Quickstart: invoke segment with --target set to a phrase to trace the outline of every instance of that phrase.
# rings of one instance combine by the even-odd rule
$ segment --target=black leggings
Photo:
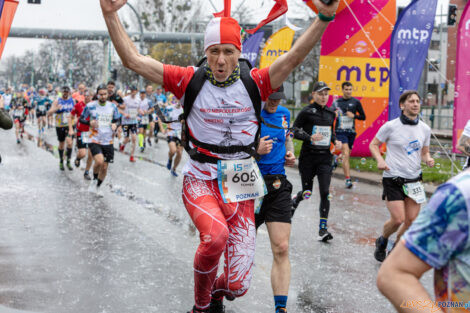
[[[328,198],[332,172],[332,155],[328,153],[326,154],[315,154],[301,155],[299,159],[299,169],[302,185],[302,193],[307,190],[312,191],[313,185],[313,180],[316,175],[318,179],[320,195],[321,199],[320,204],[320,218],[328,218],[330,206],[330,202]],[[301,195],[299,191],[298,199],[301,200]]]

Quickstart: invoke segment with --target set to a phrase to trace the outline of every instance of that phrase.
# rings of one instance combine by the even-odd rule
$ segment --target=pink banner
[[[455,87],[454,115],[453,120],[453,152],[459,152],[456,148],[458,139],[459,139],[468,120],[470,120],[470,107],[469,103],[470,95],[470,26],[470,1],[466,6],[460,20],[457,38],[456,74]]]
[[[353,85],[353,97],[360,100],[366,114],[366,121],[356,121],[357,138],[352,152],[352,156],[370,156],[369,145],[380,127],[388,120],[389,69],[390,47],[390,38],[396,18],[396,0],[376,0],[372,1],[356,0],[341,0],[341,6],[338,10],[334,21],[330,23],[322,39],[319,79],[326,82],[332,89],[330,93],[334,98],[342,96],[341,84],[345,81],[350,81]]]

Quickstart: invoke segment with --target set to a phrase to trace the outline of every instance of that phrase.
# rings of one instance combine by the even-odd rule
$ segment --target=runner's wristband
[[[324,15],[320,12],[319,11],[318,16],[321,21],[328,22],[330,22],[334,20],[335,16],[336,15],[334,15],[330,17]]]

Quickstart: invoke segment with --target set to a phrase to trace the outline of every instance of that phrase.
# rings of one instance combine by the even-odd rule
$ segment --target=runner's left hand
[[[285,156],[285,165],[291,167],[293,167],[295,164],[296,158],[294,154],[290,151],[287,151],[286,155]]]
[[[426,164],[427,166],[432,168],[433,167],[434,167],[435,162],[433,158],[428,158],[430,159],[426,160]]]
[[[340,1],[339,0],[335,0],[329,5],[324,4],[324,3],[319,0],[313,0],[314,5],[315,5],[319,12],[328,17],[335,15]]]
[[[355,116],[352,112],[348,111],[346,113],[347,117],[352,118],[356,117]]]

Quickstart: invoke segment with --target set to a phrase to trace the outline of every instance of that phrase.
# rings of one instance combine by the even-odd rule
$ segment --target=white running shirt
[[[391,171],[383,171],[383,177],[400,177],[408,179],[417,178],[421,172],[421,152],[423,147],[429,147],[430,143],[431,130],[430,127],[421,121],[416,125],[405,125],[400,121],[400,117],[393,120],[386,122],[379,130],[376,137],[379,141],[387,143],[387,149],[386,162]]]

